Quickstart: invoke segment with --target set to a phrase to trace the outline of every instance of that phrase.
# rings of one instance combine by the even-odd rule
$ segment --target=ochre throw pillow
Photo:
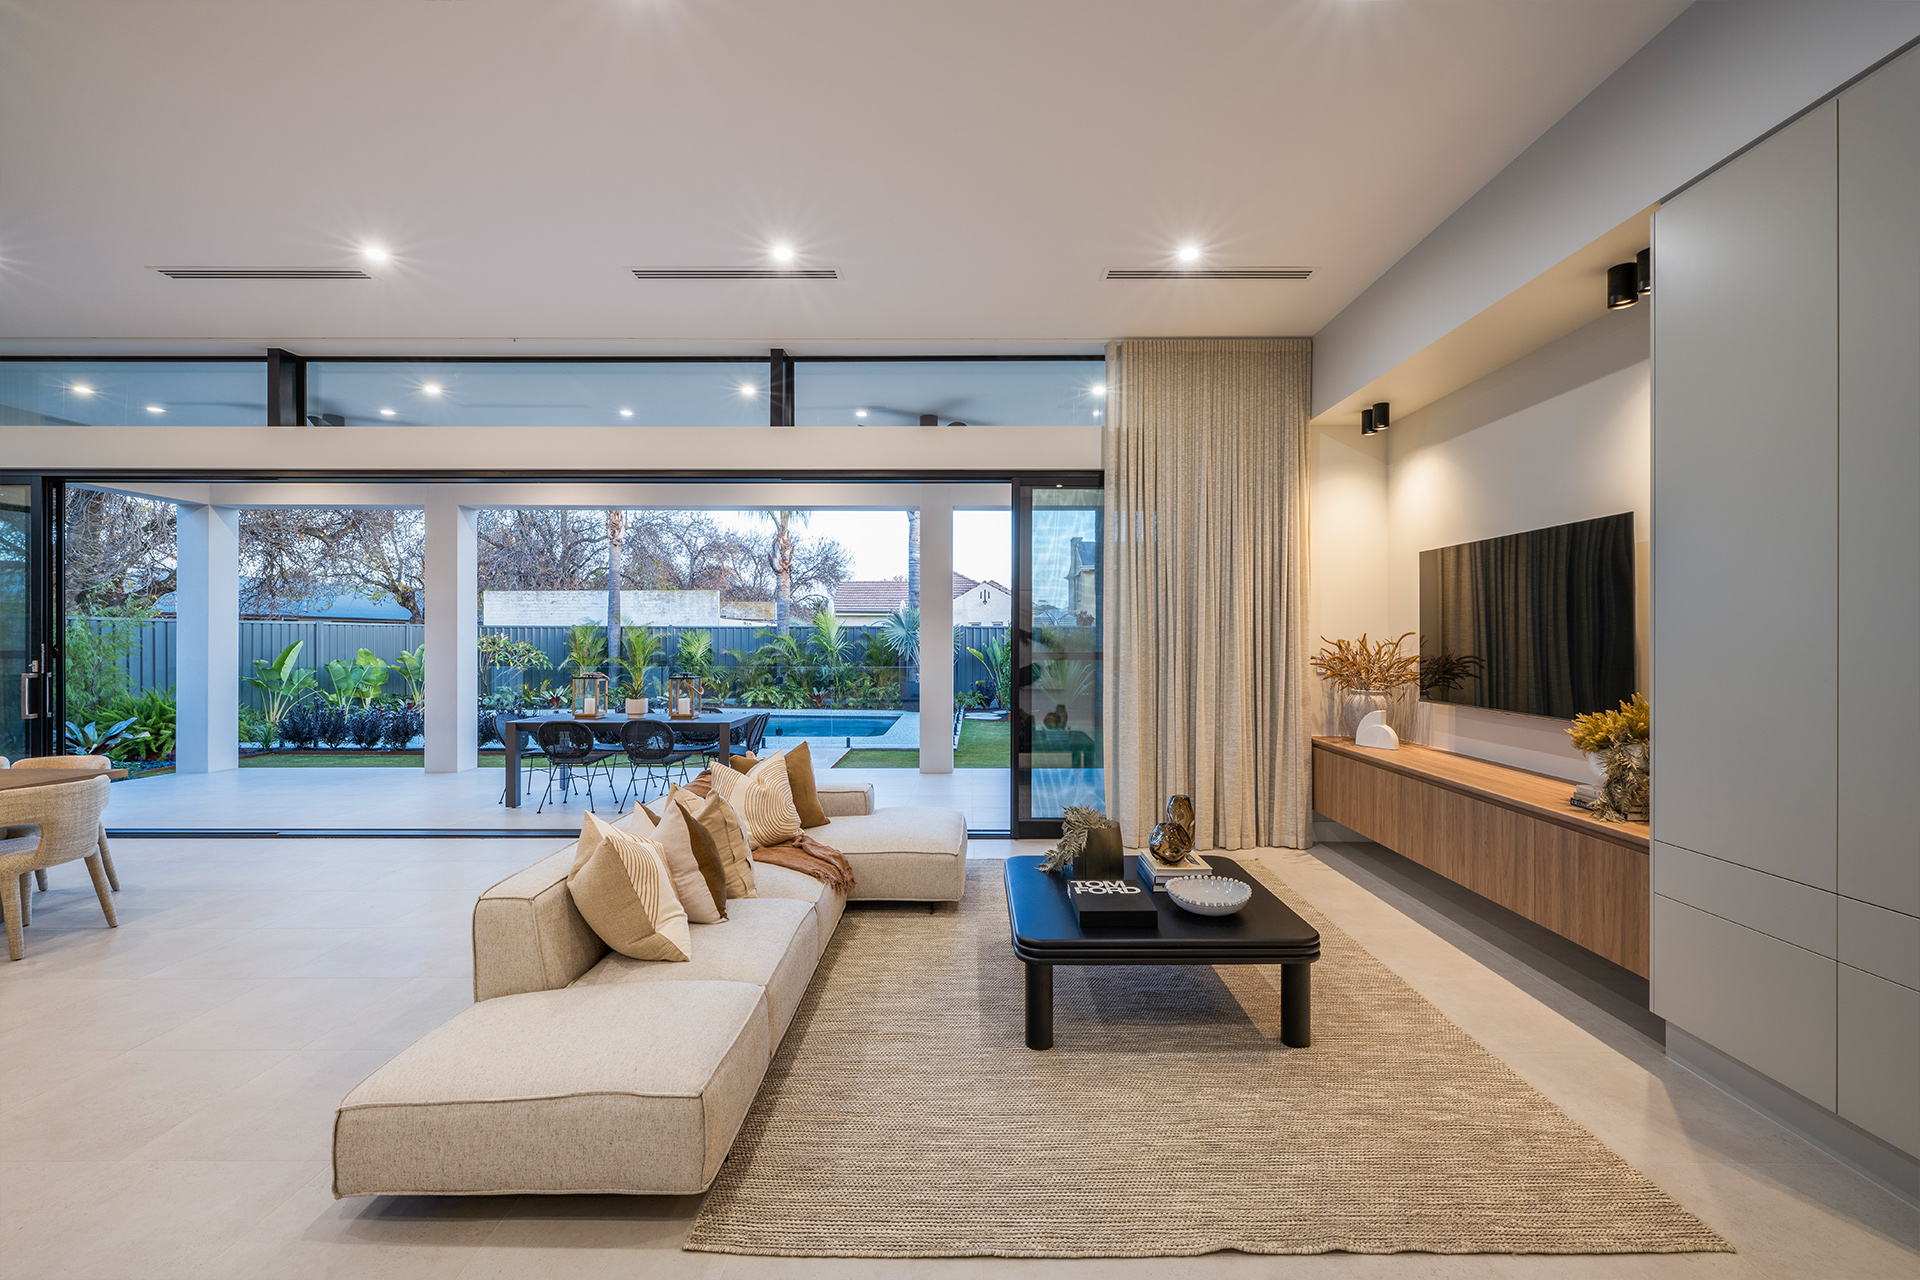
[[[759,758],[754,754],[748,753],[746,754],[734,754],[729,756],[729,764],[732,769],[744,775],[760,762]]]
[[[721,872],[725,898],[757,897],[750,850],[750,841],[741,819],[730,803],[720,795],[701,796],[682,787],[674,787],[663,808],[683,813],[696,834],[705,836],[711,846]]]
[[[790,842],[801,833],[800,819],[794,804],[784,753],[776,753],[759,762],[748,774],[741,775],[725,769],[712,771],[713,792],[727,799],[739,813],[753,848]]]
[[[787,772],[792,799],[802,828],[812,828],[827,825],[830,821],[818,799],[816,780],[808,743],[803,742],[785,752]]]
[[[587,814],[568,883],[575,905],[591,928],[614,950],[638,960],[688,961],[691,953],[691,937],[686,913],[676,895],[666,866],[653,842],[616,830],[591,813]]]
[[[679,807],[668,804],[658,821],[645,807],[635,807],[631,828],[635,835],[652,841],[658,848],[672,880],[676,894],[692,923],[712,924],[726,919],[724,873],[710,836]]]

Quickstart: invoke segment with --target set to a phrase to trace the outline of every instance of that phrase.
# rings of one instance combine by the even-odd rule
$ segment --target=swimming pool
[[[766,732],[768,737],[817,737],[821,738],[876,737],[885,735],[900,718],[896,715],[827,714],[781,713],[771,713]]]

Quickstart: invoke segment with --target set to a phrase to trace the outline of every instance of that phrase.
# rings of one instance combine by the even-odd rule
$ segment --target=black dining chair
[[[770,721],[770,713],[762,712],[741,726],[739,738],[732,740],[732,745],[736,748],[733,754],[757,754],[763,744]]]
[[[605,773],[611,794],[617,794],[611,765],[606,764],[617,752],[600,748],[591,729],[574,721],[555,720],[540,724],[535,735],[544,758],[543,770],[547,776],[546,787],[536,813],[542,812],[557,780],[560,786],[563,804],[572,790],[575,770],[585,773],[586,795],[589,808],[593,809],[592,790],[596,768]]]
[[[641,803],[645,803],[648,791],[657,777],[665,791],[671,784],[670,772],[677,767],[684,782],[686,775],[686,760],[698,753],[678,746],[671,727],[656,721],[628,720],[621,730],[621,745],[629,765],[629,786],[619,805],[624,811],[637,785],[641,791]]]

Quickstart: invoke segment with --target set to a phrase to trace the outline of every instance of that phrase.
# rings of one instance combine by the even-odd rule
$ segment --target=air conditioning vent
[[[837,269],[823,268],[700,267],[631,268],[633,276],[641,280],[759,280],[792,279],[828,280],[840,278]]]
[[[1216,268],[1127,268],[1106,270],[1105,278],[1111,280],[1150,280],[1173,279],[1240,280],[1304,280],[1311,276],[1313,269],[1302,267],[1275,267]]]
[[[152,269],[169,278],[187,280],[366,280],[374,278],[358,269],[261,267],[253,268],[185,267],[158,267]]]

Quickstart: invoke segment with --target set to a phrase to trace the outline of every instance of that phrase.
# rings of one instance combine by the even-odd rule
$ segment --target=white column
[[[176,714],[176,770],[183,774],[232,770],[238,766],[239,654],[239,578],[238,509],[185,503],[178,506],[176,612],[177,621]]]
[[[478,591],[476,509],[460,506],[456,492],[436,492],[425,504],[425,771],[432,773],[452,773],[477,768],[477,696]]]
[[[952,637],[953,625],[953,498],[946,485],[921,485],[920,520],[921,603],[920,608],[920,772],[946,775],[954,770],[952,733],[953,683]]]

